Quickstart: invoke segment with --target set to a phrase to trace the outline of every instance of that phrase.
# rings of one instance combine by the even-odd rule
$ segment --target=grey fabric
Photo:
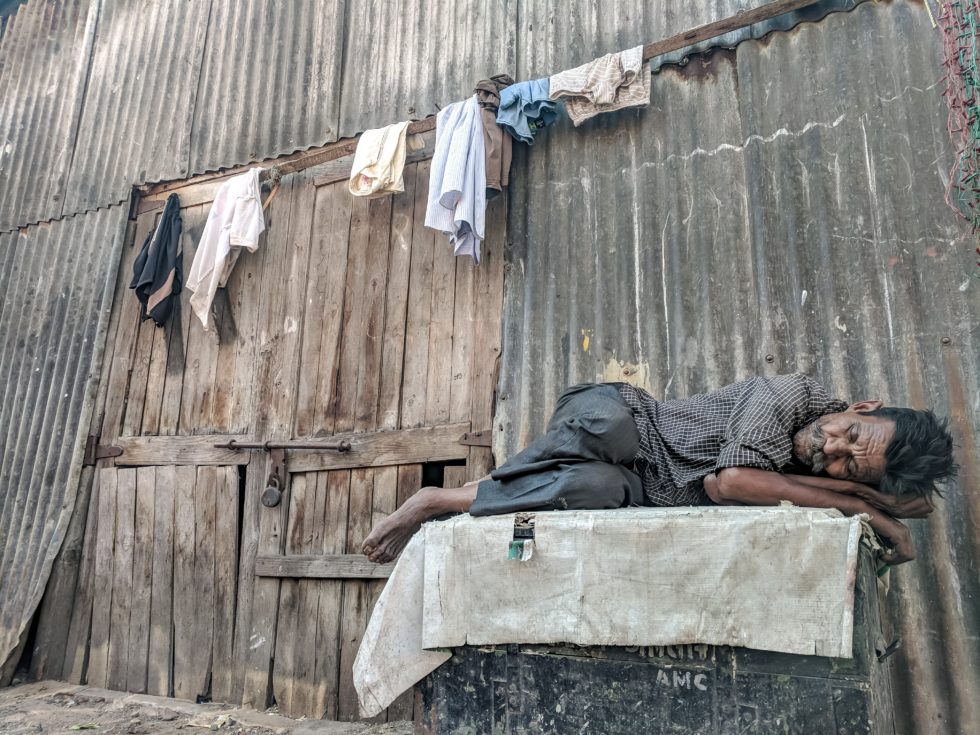
[[[470,514],[480,516],[534,510],[605,509],[644,504],[640,478],[630,469],[639,448],[639,437],[632,412],[613,384],[585,384],[570,387],[560,397],[545,434],[491,473],[491,479],[480,483]]]

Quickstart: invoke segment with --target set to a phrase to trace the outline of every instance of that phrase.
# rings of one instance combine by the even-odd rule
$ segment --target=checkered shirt
[[[751,467],[778,472],[792,462],[793,435],[821,415],[846,410],[846,402],[831,398],[823,387],[806,376],[794,374],[746,379],[713,392],[682,399],[659,401],[643,390],[627,384],[617,384],[619,392],[633,412],[640,437],[640,448],[635,468],[642,479],[643,488],[649,504],[656,506],[704,505],[711,502],[704,491],[703,478],[710,473],[728,467]]]

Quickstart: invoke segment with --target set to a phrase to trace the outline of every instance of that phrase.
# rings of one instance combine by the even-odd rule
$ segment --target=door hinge
[[[101,436],[93,435],[87,437],[83,461],[83,466],[94,466],[99,459],[103,459],[117,457],[123,454],[122,448],[114,445],[102,445],[98,443]]]
[[[463,445],[486,447],[492,447],[492,428],[480,431],[464,433],[457,442]]]

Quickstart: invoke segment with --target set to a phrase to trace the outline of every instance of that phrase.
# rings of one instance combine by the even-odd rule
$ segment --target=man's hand
[[[892,548],[884,552],[881,557],[884,562],[895,565],[913,560],[915,556],[911,534],[907,527],[893,519],[879,517],[879,524],[872,524],[879,536],[891,544]]]
[[[784,499],[800,507],[835,508],[847,515],[867,514],[871,527],[893,548],[881,557],[888,564],[898,564],[912,560],[915,556],[910,531],[889,514],[858,495],[856,484],[819,477],[786,475],[754,468],[735,467],[723,469],[704,478],[705,490],[711,500],[718,504],[777,505]]]

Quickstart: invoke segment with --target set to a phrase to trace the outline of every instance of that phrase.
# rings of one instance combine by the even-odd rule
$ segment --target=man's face
[[[814,474],[825,474],[833,478],[875,485],[883,478],[886,464],[885,451],[894,434],[895,428],[893,421],[880,417],[867,415],[854,410],[858,403],[843,412],[823,416],[802,429],[794,437],[794,454],[797,459],[812,469]]]

